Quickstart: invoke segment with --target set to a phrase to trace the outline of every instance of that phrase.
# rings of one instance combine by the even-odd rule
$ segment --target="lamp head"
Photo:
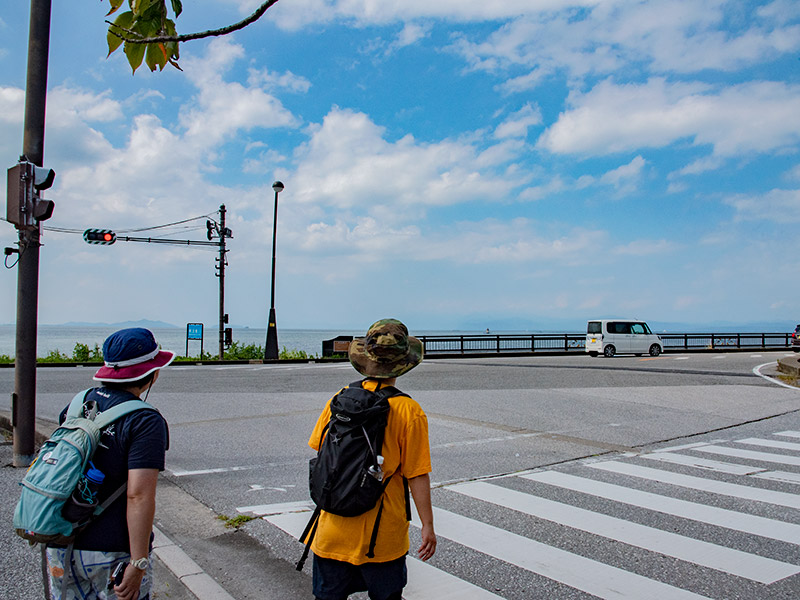
[[[275,181],[272,185],[272,187],[276,194],[282,192],[284,189],[284,185],[283,183],[279,181]]]

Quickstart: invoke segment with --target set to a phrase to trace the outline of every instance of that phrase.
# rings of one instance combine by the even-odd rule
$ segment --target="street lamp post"
[[[273,227],[272,262],[271,295],[271,300],[266,339],[264,360],[278,359],[278,345],[276,324],[275,303],[275,283],[276,261],[276,242],[277,226],[278,204],[278,195],[284,188],[284,184],[279,181],[275,181],[272,186],[275,193]]]

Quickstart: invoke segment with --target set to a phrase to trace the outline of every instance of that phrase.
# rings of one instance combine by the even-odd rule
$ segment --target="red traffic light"
[[[114,244],[116,240],[116,233],[110,230],[100,229],[88,229],[83,232],[83,237],[86,242],[90,244],[109,245]]]

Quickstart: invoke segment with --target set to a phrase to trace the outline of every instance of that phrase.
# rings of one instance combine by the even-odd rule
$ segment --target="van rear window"
[[[587,332],[589,334],[601,334],[601,322],[597,321],[588,321]]]

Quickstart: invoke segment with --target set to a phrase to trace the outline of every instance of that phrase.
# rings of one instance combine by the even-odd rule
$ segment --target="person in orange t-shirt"
[[[405,557],[409,550],[408,523],[403,478],[407,480],[422,526],[422,542],[417,552],[420,559],[426,561],[434,555],[437,543],[434,530],[430,488],[431,466],[427,417],[417,402],[405,394],[389,398],[390,407],[382,448],[384,477],[390,478],[383,497],[383,508],[373,555],[367,555],[378,506],[358,516],[344,517],[322,511],[311,548],[314,552],[313,569],[313,592],[317,600],[345,600],[351,593],[368,590],[370,600],[400,600],[407,581]],[[384,319],[372,324],[365,338],[353,340],[348,352],[351,363],[357,371],[366,377],[361,386],[371,391],[394,385],[396,378],[420,364],[424,355],[420,340],[409,335],[405,325],[396,319]],[[331,418],[329,401],[317,421],[309,440],[309,446],[318,452],[325,427]],[[402,477],[390,477],[398,472]]]

